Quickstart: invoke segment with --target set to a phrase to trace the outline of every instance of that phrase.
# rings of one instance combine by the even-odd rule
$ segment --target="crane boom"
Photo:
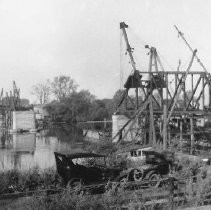
[[[183,33],[180,31],[176,25],[174,25],[174,26],[177,31],[179,35],[183,40],[186,44],[192,53],[194,53],[194,50],[190,45],[185,38]],[[201,66],[206,73],[208,73],[208,71],[197,55],[195,53],[195,59],[196,57],[197,61]]]
[[[179,96],[182,90],[182,88],[181,84],[184,83],[185,83],[187,77],[191,67],[193,63],[194,57],[196,57],[196,52],[197,52],[196,48],[193,52],[193,54],[191,60],[184,76],[184,77],[181,78],[178,85],[178,90],[175,97],[174,101],[167,119],[167,123],[168,123],[170,119],[176,104],[178,102]]]
[[[120,29],[122,29],[123,35],[126,43],[127,51],[129,55],[131,63],[132,66],[134,71],[136,71],[136,67],[134,59],[132,53],[132,49],[129,43],[126,31],[125,27],[126,28],[128,28],[128,25],[123,22],[121,22],[120,25]]]

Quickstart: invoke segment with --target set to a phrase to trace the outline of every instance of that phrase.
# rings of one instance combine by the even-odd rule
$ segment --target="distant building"
[[[24,99],[20,99],[20,106],[23,107],[29,107],[30,106],[30,102],[29,99],[22,98]]]
[[[20,104],[19,103],[18,101],[17,103],[18,107],[20,105],[20,107],[25,107],[26,108],[30,107],[30,103],[29,99],[28,99],[22,98],[24,99],[20,99]],[[6,98],[8,97],[3,97],[1,103],[4,105],[9,105],[11,102],[14,103],[12,102],[18,99],[14,99],[16,98],[10,96],[11,97]]]
[[[49,117],[49,114],[46,108],[45,109],[45,105],[34,105],[35,118],[38,120],[41,120],[47,117]]]

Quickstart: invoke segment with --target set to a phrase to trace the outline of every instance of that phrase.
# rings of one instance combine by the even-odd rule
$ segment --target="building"
[[[49,114],[46,108],[45,109],[45,105],[34,105],[34,109],[35,115],[36,120],[42,120],[49,117]]]

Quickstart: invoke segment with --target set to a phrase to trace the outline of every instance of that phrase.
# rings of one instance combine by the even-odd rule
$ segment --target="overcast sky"
[[[0,0],[0,86],[7,90],[12,89],[12,80],[16,81],[17,86],[21,88],[21,97],[28,97],[32,103],[34,99],[30,93],[32,85],[59,75],[68,75],[75,79],[81,89],[89,89],[91,93],[95,95],[99,98],[105,98],[112,97],[117,89],[120,87],[120,37],[119,22],[124,21],[132,28],[134,33],[138,35],[140,39],[150,45],[157,47],[159,51],[168,62],[169,66],[176,68],[180,57],[185,62],[191,55],[184,44],[178,39],[177,34],[173,26],[175,24],[179,27],[194,48],[198,48],[198,54],[208,69],[211,69],[211,1],[207,0],[104,0]],[[142,58],[141,57],[139,62],[147,60],[147,56]],[[147,65],[141,65],[144,69]]]

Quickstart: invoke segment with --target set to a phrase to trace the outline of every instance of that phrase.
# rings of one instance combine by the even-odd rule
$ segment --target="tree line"
[[[49,79],[44,82],[36,84],[32,88],[32,94],[36,96],[40,104],[44,104],[46,108],[53,120],[58,121],[68,122],[89,121],[103,121],[105,118],[110,120],[112,115],[115,111],[124,93],[124,90],[117,90],[113,97],[110,99],[98,99],[92,94],[87,90],[82,90],[78,91],[79,85],[69,76],[65,76],[63,75],[55,77],[51,82]],[[184,103],[182,97],[178,101],[178,106],[183,109]],[[121,106],[121,113],[129,114],[126,111],[124,106]],[[190,98],[192,91],[186,91],[186,97]],[[159,101],[159,93],[155,94],[155,98]],[[130,96],[131,100],[135,102],[134,96]],[[51,96],[53,96],[54,100],[50,100]],[[154,102],[153,105],[156,108],[157,105]],[[140,96],[139,100],[142,101],[142,97]]]
[[[73,122],[93,120],[94,121],[101,121],[105,119],[111,119],[112,114],[114,113],[117,105],[121,97],[123,92],[122,90],[118,90],[111,99],[98,99],[92,94],[87,90],[82,90],[78,91],[78,84],[69,76],[65,76],[64,75],[55,77],[52,81],[48,80],[44,82],[36,84],[32,88],[32,93],[38,99],[40,104],[44,105],[51,117],[53,121],[68,122],[73,123]],[[49,99],[53,96],[54,99],[52,100]]]

